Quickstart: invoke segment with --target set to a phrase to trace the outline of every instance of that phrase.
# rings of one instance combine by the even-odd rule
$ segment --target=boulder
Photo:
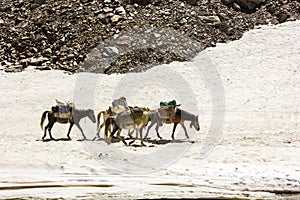
[[[262,1],[263,0],[235,0],[235,4],[236,2],[245,12],[249,13],[254,12],[257,7],[261,5]]]
[[[195,6],[197,5],[197,0],[186,0],[186,3],[190,5]]]

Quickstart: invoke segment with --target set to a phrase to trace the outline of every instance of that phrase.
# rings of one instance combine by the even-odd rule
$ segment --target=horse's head
[[[200,129],[200,125],[198,120],[198,116],[197,115],[194,119],[194,120],[191,121],[190,128],[194,127],[198,132]]]
[[[94,110],[90,109],[87,110],[87,115],[90,120],[94,123],[96,123],[96,118],[94,112]]]
[[[149,111],[151,110],[147,107],[139,107],[141,110],[145,111]]]

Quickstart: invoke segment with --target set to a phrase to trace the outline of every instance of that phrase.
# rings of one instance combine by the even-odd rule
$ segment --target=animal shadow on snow
[[[55,141],[53,142],[62,141],[94,141],[90,139],[80,139],[74,140],[67,138],[56,138],[54,139],[50,139],[38,140],[36,141],[48,142]]]
[[[53,142],[58,141],[71,141],[71,139],[67,138],[56,138],[54,139],[50,139],[38,140],[36,141],[48,142],[55,141]]]
[[[173,139],[175,140],[169,139],[153,139],[147,138],[145,139],[144,140],[144,141],[152,144],[159,145],[165,145],[171,143],[194,143],[194,141],[190,141],[189,139]]]

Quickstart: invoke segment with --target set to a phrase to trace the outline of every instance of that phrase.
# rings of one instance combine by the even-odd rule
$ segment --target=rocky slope
[[[57,69],[68,71],[73,73],[81,70],[102,73],[125,73],[131,71],[142,71],[155,64],[166,63],[177,60],[181,61],[190,59],[198,52],[207,47],[214,46],[218,43],[239,39],[245,31],[252,29],[256,26],[264,24],[275,24],[300,19],[300,0],[206,0],[202,1],[190,0],[51,0],[11,0],[0,3],[0,69],[9,72],[20,72],[31,64],[40,70]],[[189,39],[185,44],[185,50],[177,52],[172,50],[181,48],[182,44],[172,43],[173,33],[193,39],[196,44],[192,44]],[[139,47],[140,43],[133,32],[143,31],[143,42],[154,41],[155,45],[145,48]],[[149,29],[170,30],[170,34],[161,34],[156,32],[152,34],[146,34]],[[170,48],[163,49],[156,45],[162,43]],[[97,48],[97,54],[89,55]],[[126,51],[129,47],[132,51]]]

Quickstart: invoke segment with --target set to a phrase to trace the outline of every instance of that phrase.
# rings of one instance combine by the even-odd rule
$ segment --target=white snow
[[[112,198],[116,199],[141,198],[210,198],[241,198],[250,199],[299,198],[300,188],[300,75],[300,20],[273,26],[263,26],[248,32],[239,40],[207,49],[196,56],[192,62],[174,62],[168,65],[157,66],[144,73],[137,74],[115,75],[92,74],[86,73],[71,75],[58,71],[36,71],[30,68],[21,73],[8,73],[0,72],[0,106],[0,198]],[[126,96],[130,105],[148,106],[153,109],[159,107],[159,102],[176,99],[183,109],[198,115],[201,128],[200,132],[190,129],[188,121],[185,123],[191,139],[185,139],[181,126],[177,127],[175,142],[170,142],[172,125],[165,125],[159,130],[166,143],[161,145],[145,142],[148,147],[140,147],[135,145],[127,147],[121,142],[108,145],[103,141],[77,141],[82,138],[80,131],[74,125],[71,135],[72,141],[57,141],[41,142],[43,132],[39,125],[42,112],[51,108],[55,103],[55,99],[73,100],[78,108],[91,108],[95,110],[95,114],[111,105],[111,101],[118,96]],[[82,119],[81,124],[88,138],[93,139],[97,127],[87,119]],[[52,133],[55,138],[65,138],[69,125],[55,124]],[[158,140],[153,126],[149,134],[152,140]]]

